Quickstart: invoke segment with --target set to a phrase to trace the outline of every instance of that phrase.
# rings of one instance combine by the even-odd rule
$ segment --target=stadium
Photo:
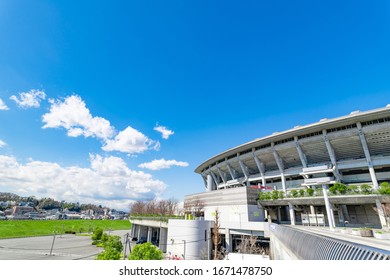
[[[169,256],[180,256],[186,259],[201,259],[203,254],[209,256],[212,249],[211,241],[216,225],[221,238],[220,246],[224,248],[226,255],[231,258],[246,251],[242,244],[248,244],[248,240],[255,240],[258,249],[277,248],[281,244],[291,242],[297,233],[287,234],[286,231],[307,228],[328,228],[332,231],[342,228],[358,229],[362,228],[389,229],[390,203],[390,196],[381,192],[383,185],[390,181],[390,106],[365,112],[355,111],[346,116],[330,119],[321,119],[317,123],[301,126],[254,140],[216,155],[199,165],[194,171],[202,176],[206,191],[188,195],[184,199],[185,220],[170,220],[163,222],[133,219],[132,236],[152,242],[155,235],[160,244],[160,248]],[[311,256],[309,247],[309,255],[300,257],[310,259],[318,257]],[[269,247],[270,240],[276,244]],[[279,248],[276,253],[284,251]]]
[[[232,213],[231,209],[232,205],[244,205],[240,211],[245,217],[245,221],[258,220],[268,217],[277,223],[304,224],[309,222],[306,214],[323,215],[321,222],[330,226],[358,226],[383,227],[387,223],[381,212],[381,204],[389,202],[387,196],[374,195],[380,183],[390,181],[390,104],[385,107],[365,112],[355,111],[346,116],[330,119],[322,119],[313,124],[301,126],[282,132],[276,132],[271,135],[246,143],[221,153],[205,161],[194,171],[202,175],[207,192],[186,197],[187,204],[194,204],[195,200],[201,200],[206,209],[218,207],[223,211]],[[329,195],[328,187],[338,182],[350,186],[354,186],[355,193],[341,196]],[[275,190],[283,191],[282,199],[255,201],[256,191],[264,192]],[[247,199],[246,204],[237,200],[237,194],[228,199],[230,190],[242,188],[246,189]],[[305,191],[310,188],[319,193],[323,193],[325,197],[307,196]],[[358,190],[362,185],[369,190],[364,195]],[[253,211],[258,212],[261,208],[266,211],[253,216]]]

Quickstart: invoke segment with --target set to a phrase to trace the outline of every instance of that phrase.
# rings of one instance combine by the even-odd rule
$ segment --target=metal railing
[[[309,260],[390,260],[390,251],[380,249],[359,244],[353,243],[302,231],[294,228],[274,224],[270,224],[271,244],[274,242],[280,242],[292,252],[293,252],[298,259]],[[276,237],[277,240],[272,240],[272,237]]]

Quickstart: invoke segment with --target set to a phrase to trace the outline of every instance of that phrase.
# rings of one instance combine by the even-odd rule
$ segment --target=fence
[[[275,224],[270,224],[271,255],[272,255],[274,259],[278,252],[273,251],[276,247],[281,248],[286,248],[288,251],[293,253],[297,259],[310,260],[390,260],[390,251],[383,250],[350,242],[338,240],[333,238],[317,235],[312,233],[306,232],[290,227],[283,226]],[[280,244],[275,244],[276,241]]]

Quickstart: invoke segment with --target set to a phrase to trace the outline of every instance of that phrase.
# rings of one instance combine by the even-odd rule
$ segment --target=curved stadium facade
[[[310,167],[327,166],[328,174],[333,180],[348,184],[367,183],[376,188],[381,181],[389,180],[390,176],[390,105],[385,108],[364,112],[356,111],[347,116],[331,119],[323,119],[316,123],[273,134],[244,144],[217,155],[201,164],[195,171],[203,176],[207,191],[243,186],[258,185],[275,187],[279,189],[287,189],[301,187],[305,182],[305,170],[310,170]],[[310,180],[307,180],[306,185],[310,185]],[[313,173],[310,177],[316,177]]]
[[[390,104],[385,107],[365,112],[355,111],[346,116],[330,119],[322,119],[317,123],[301,126],[282,132],[277,132],[244,144],[221,153],[205,161],[194,171],[201,175],[205,182],[206,192],[185,197],[187,205],[194,205],[197,200],[204,206],[206,219],[213,219],[206,213],[218,208],[222,213],[221,219],[230,220],[236,219],[239,212],[240,227],[235,226],[237,233],[244,234],[242,223],[247,222],[247,231],[259,230],[259,226],[252,223],[256,221],[264,221],[267,216],[277,223],[301,224],[307,221],[302,214],[323,215],[324,224],[334,227],[347,225],[381,227],[386,225],[385,218],[377,213],[382,203],[389,203],[387,196],[374,196],[354,195],[340,197],[334,196],[324,199],[324,197],[296,198],[290,195],[292,190],[312,188],[324,192],[323,196],[328,197],[327,192],[320,189],[338,182],[348,185],[369,185],[376,190],[379,184],[390,180]],[[287,198],[280,200],[262,201],[258,203],[257,198],[261,190],[282,190]],[[257,234],[264,237],[264,229]]]
[[[198,166],[195,171],[201,175],[207,191],[185,196],[184,205],[186,217],[196,216],[201,218],[182,220],[169,220],[163,229],[152,224],[144,225],[143,222],[134,221],[133,236],[152,240],[154,229],[161,240],[165,240],[164,252],[178,256],[184,252],[193,252],[185,258],[200,258],[201,252],[210,247],[211,231],[218,211],[219,221],[219,232],[222,237],[222,246],[229,252],[236,252],[244,240],[249,236],[256,236],[259,244],[268,244],[271,234],[269,224],[270,220],[278,224],[326,226],[333,228],[338,226],[384,228],[389,224],[382,206],[390,203],[390,196],[357,192],[353,194],[330,195],[328,187],[336,182],[359,187],[364,184],[376,190],[381,182],[390,182],[390,104],[384,108],[363,112],[355,111],[346,116],[332,119],[323,119],[316,123],[295,128],[251,141],[216,155]],[[283,191],[284,199],[259,200],[259,194],[274,191]],[[315,191],[318,195],[306,195],[308,189]],[[187,240],[184,245],[179,245],[183,240]],[[291,195],[298,192],[298,196]]]

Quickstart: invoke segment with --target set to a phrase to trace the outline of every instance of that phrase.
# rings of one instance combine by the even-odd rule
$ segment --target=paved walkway
[[[79,260],[77,259],[86,260],[90,260],[94,259],[96,255],[100,253],[103,249],[91,244],[92,243],[91,236],[80,236],[69,234],[64,235],[57,235],[54,241],[53,251],[51,250],[53,242],[53,236],[30,237],[24,238],[0,239],[0,260]],[[127,233],[131,230],[117,230],[110,233],[123,237]]]
[[[340,228],[336,228],[336,230],[332,231],[327,227],[319,227],[299,226],[295,226],[293,227],[302,230],[311,232],[325,236],[350,242],[359,244],[384,250],[389,251],[390,255],[390,240],[385,240],[379,239],[372,237],[364,237],[353,235],[350,233],[342,233]]]

